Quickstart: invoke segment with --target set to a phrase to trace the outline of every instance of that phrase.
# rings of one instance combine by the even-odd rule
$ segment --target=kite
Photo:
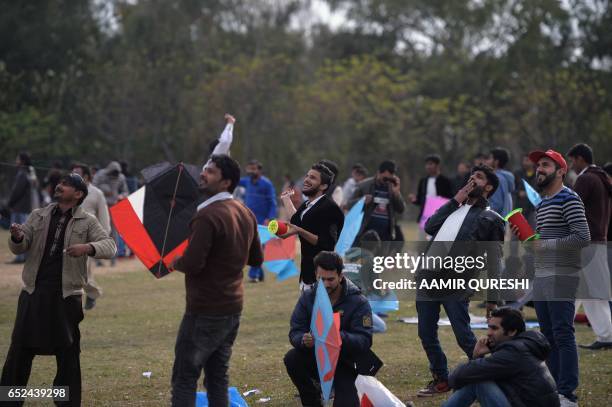
[[[449,199],[439,196],[435,196],[431,197],[427,197],[424,205],[423,212],[421,218],[419,222],[419,226],[421,230],[424,230],[427,220],[441,207],[449,201]]]
[[[183,253],[187,246],[190,231],[189,223],[197,211],[197,206],[202,200],[198,190],[197,182],[199,171],[197,167],[181,163],[174,165],[164,162],[146,168],[141,172],[145,180],[144,186],[110,208],[113,224],[126,243],[134,253],[156,278],[160,278],[170,273],[169,266],[173,259]]]
[[[247,403],[242,396],[236,387],[228,387],[228,393],[229,407],[249,407]],[[206,392],[196,392],[196,407],[208,407],[209,405],[207,394]]]
[[[319,280],[312,312],[311,325],[311,332],[315,342],[315,354],[322,392],[325,402],[329,401],[332,386],[342,342],[340,335],[340,317],[339,313],[334,313],[329,297],[322,280]]]
[[[258,230],[261,244],[264,246],[264,261],[263,265],[268,271],[277,275],[277,281],[283,281],[293,276],[300,275],[294,261],[296,253],[296,236],[291,236],[285,239],[278,238],[270,233],[267,226],[258,225]]]
[[[361,228],[364,215],[363,209],[364,209],[365,198],[361,198],[350,210],[346,215],[344,225],[341,232],[335,247],[335,252],[342,256],[351,248]]]
[[[355,384],[360,400],[360,407],[376,407],[380,406],[389,407],[405,407],[405,404],[389,391],[382,383],[372,376],[366,376],[361,374],[357,376]]]
[[[542,201],[541,197],[537,191],[524,179],[522,179],[527,197],[531,204],[535,207],[537,207],[540,203]]]

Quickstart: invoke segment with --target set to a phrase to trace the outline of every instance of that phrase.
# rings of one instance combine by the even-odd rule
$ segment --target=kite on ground
[[[329,401],[332,386],[342,342],[340,335],[340,317],[339,313],[334,313],[329,297],[322,280],[319,280],[312,312],[311,323],[311,333],[314,339],[315,345],[315,354],[322,392],[325,402]]]
[[[242,396],[236,387],[228,387],[228,393],[229,407],[249,407],[247,403]],[[208,407],[209,405],[207,394],[206,392],[196,392],[196,407]]]
[[[198,204],[202,201],[197,182],[199,171],[197,167],[180,163],[175,165],[166,162],[147,167],[141,172],[145,180],[145,185],[115,205],[110,208],[113,224],[128,246],[157,279],[170,273],[168,268],[172,260],[183,253],[187,246],[190,231],[189,224],[196,212]]]
[[[388,407],[405,407],[405,404],[389,391],[382,383],[372,376],[358,375],[355,384],[360,400],[360,407],[377,407],[381,406]]]

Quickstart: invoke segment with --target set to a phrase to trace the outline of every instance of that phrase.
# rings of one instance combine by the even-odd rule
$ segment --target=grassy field
[[[81,325],[81,356],[84,406],[162,406],[170,404],[170,376],[173,362],[175,338],[184,307],[183,276],[179,272],[157,281],[137,260],[124,260],[114,268],[105,267],[97,269],[96,278],[104,289],[104,295],[93,310],[87,313]],[[250,405],[275,406],[297,406],[295,391],[285,371],[281,358],[290,347],[287,336],[289,317],[298,296],[297,280],[278,283],[271,274],[264,284],[246,284],[245,295],[246,300],[239,334],[231,361],[230,383],[241,391],[258,388],[263,393],[246,398]],[[415,398],[416,391],[430,379],[425,356],[420,345],[415,326],[395,322],[398,316],[416,316],[414,303],[402,303],[399,313],[389,316],[387,333],[374,336],[374,351],[386,362],[377,377],[400,399],[414,401],[417,405],[428,406],[439,405],[443,399],[423,400]],[[612,351],[594,352],[580,350],[580,387],[578,392],[581,406],[612,406]],[[0,358],[3,364],[9,344],[20,286],[21,267],[3,264],[11,258],[6,245],[7,233],[3,231],[0,236]],[[55,373],[55,358],[47,356],[35,357],[30,386],[49,386]],[[439,333],[451,366],[466,359],[455,342],[450,327],[441,327]],[[578,343],[591,342],[594,336],[587,326],[577,326]],[[271,398],[266,404],[255,403],[261,397]],[[153,372],[150,378],[143,377],[142,372]],[[473,314],[482,314],[481,310],[473,309]]]

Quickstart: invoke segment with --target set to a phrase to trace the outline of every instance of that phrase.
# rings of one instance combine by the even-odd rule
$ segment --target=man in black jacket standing
[[[499,273],[505,225],[504,220],[488,207],[487,199],[498,187],[498,178],[490,167],[483,165],[474,167],[468,183],[447,203],[440,208],[426,223],[425,230],[432,238],[426,251],[428,257],[438,256],[455,258],[468,256],[474,258],[486,255],[486,270],[490,276],[495,276]],[[426,289],[417,291],[418,333],[429,361],[433,379],[427,386],[418,392],[418,397],[426,397],[449,391],[447,380],[448,374],[447,360],[439,341],[437,331],[441,305],[443,306],[449,319],[458,344],[469,358],[471,358],[476,339],[470,328],[470,318],[468,309],[471,290],[434,290]],[[474,270],[445,269],[439,270],[429,270],[424,268],[417,272],[417,279],[431,281],[438,280],[462,279],[472,275]],[[488,310],[496,306],[493,302],[487,304]]]
[[[420,222],[425,207],[426,199],[429,197],[436,197],[453,198],[453,185],[449,178],[441,174],[441,158],[436,154],[430,154],[425,159],[425,168],[427,175],[419,180],[416,197],[413,193],[409,195],[409,200],[420,208],[416,222]],[[425,236],[420,236],[423,241]]]
[[[315,270],[313,259],[322,250],[333,251],[344,224],[344,215],[338,205],[325,193],[334,182],[334,176],[330,169],[321,163],[317,163],[312,166],[304,178],[302,193],[308,198],[296,211],[287,194],[282,196],[283,204],[291,215],[291,219],[287,233],[278,237],[286,238],[292,235],[298,235],[301,245],[301,267],[300,282],[307,286],[315,283]]]
[[[368,301],[358,288],[342,275],[343,264],[342,259],[337,253],[324,251],[316,256],[314,260],[316,267],[317,277],[321,279],[329,296],[334,312],[340,312],[340,335],[342,340],[341,349],[334,377],[335,398],[333,407],[358,406],[359,400],[355,384],[358,372],[355,366],[369,354],[372,343],[372,312]],[[319,381],[314,348],[314,340],[310,330],[312,314],[316,293],[316,285],[311,289],[305,291],[301,296],[292,314],[289,338],[293,348],[283,357],[288,374],[299,392],[303,406],[321,406],[321,392],[312,381]]]
[[[473,355],[473,360],[458,366],[449,376],[449,385],[456,391],[443,406],[448,407],[467,407],[477,400],[482,407],[492,406],[499,407],[510,406],[517,407],[555,407],[560,405],[555,382],[546,365],[545,361],[550,350],[550,346],[544,335],[536,331],[525,331],[525,324],[521,312],[515,309],[504,307],[493,311],[489,320],[487,336],[482,338],[477,342]]]

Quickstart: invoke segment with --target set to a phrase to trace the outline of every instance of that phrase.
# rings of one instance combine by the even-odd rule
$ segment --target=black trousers
[[[57,365],[57,371],[53,382],[53,386],[69,386],[69,401],[54,403],[59,406],[81,406],[81,381],[80,358],[80,335],[77,334],[73,343],[69,348],[57,350],[55,354]],[[34,357],[36,354],[34,349],[29,348],[25,348],[17,344],[11,343],[2,372],[0,386],[26,386],[28,382]],[[3,406],[21,406],[24,402],[13,402],[11,403],[0,403]]]
[[[237,336],[240,323],[240,314],[224,316],[209,316],[190,314],[185,313],[179,329],[175,349],[175,359],[172,374],[172,406],[179,407],[190,407],[196,405],[196,396],[197,382],[203,370],[205,375],[204,384],[207,390],[207,396],[210,407],[225,407],[229,405],[228,394],[229,377],[228,372],[233,343]]]
[[[322,397],[320,388],[314,383],[320,383],[315,357],[314,350],[304,351],[293,348],[287,352],[284,358],[284,362],[289,376],[299,392],[301,401],[303,406],[314,407],[318,407],[322,406]],[[355,383],[357,376],[357,371],[345,365],[338,361],[333,384],[335,396],[333,406],[336,407],[352,407],[359,406],[359,400]]]
[[[81,295],[62,298],[61,289],[52,289],[42,286],[37,288],[32,295],[22,291],[19,297],[16,320],[11,343],[2,372],[0,386],[27,386],[30,375],[33,360],[36,355],[55,355],[57,364],[57,371],[53,382],[53,386],[69,386],[69,401],[65,402],[56,401],[56,404],[62,406],[81,406],[80,336],[79,324],[83,317]],[[0,406],[21,406],[24,402],[16,402],[8,403],[0,402]]]

